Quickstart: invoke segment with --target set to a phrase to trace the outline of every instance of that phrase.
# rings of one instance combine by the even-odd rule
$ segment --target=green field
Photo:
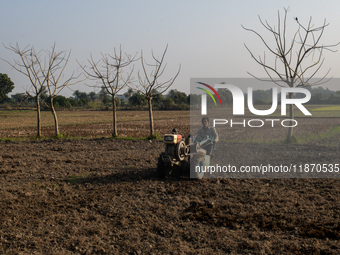
[[[316,111],[340,111],[340,107],[339,105],[336,105],[332,106],[322,106],[312,110]]]
[[[309,116],[305,116],[295,105],[294,108],[294,116],[297,117],[340,117],[340,106],[338,105],[304,105],[307,109],[313,115]],[[287,108],[286,115],[282,116],[281,113],[281,108],[282,107],[278,106],[275,112],[271,115],[269,116],[276,117],[285,117],[283,116],[289,117],[289,110],[287,106]],[[259,106],[255,106],[255,109],[261,110],[262,109],[268,109],[272,106],[268,105],[263,105]],[[246,106],[246,115],[251,118],[252,113],[250,113]]]
[[[340,106],[338,105],[307,105],[306,108],[310,111],[312,115],[311,117],[340,117]],[[296,110],[296,116],[303,116],[303,115],[300,110]]]

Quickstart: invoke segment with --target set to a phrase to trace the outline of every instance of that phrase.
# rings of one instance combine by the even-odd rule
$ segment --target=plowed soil
[[[340,181],[336,179],[213,179],[194,180],[185,175],[160,179],[156,172],[157,159],[165,144],[159,141],[134,141],[100,138],[83,140],[5,141],[0,142],[0,254],[340,254]],[[279,158],[280,164],[320,162],[339,163],[340,147],[336,145],[340,142],[339,135],[319,140],[316,144],[292,145],[272,144],[219,143],[227,150],[227,154],[216,153],[215,161],[222,155],[229,157],[231,164],[252,164],[255,158],[259,162],[276,164]]]

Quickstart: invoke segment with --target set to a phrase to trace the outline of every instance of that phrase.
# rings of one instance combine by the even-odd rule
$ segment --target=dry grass
[[[227,119],[229,123],[225,125],[217,125],[216,128],[220,136],[220,139],[225,141],[250,142],[279,142],[284,140],[289,129],[281,126],[282,119],[288,119],[288,117],[260,116],[233,116],[230,109],[218,109],[218,111],[211,111],[209,114],[210,120],[223,118]],[[58,112],[60,128],[60,133],[73,136],[90,137],[108,137],[112,135],[112,111],[84,111],[62,111]],[[201,117],[200,112],[180,111],[154,111],[154,123],[155,127],[154,131],[161,135],[171,132],[172,128],[177,128],[182,135],[194,134],[200,126]],[[33,111],[0,111],[0,138],[17,137],[31,137],[36,135],[36,113]],[[313,108],[317,109],[322,106],[309,107],[314,116],[306,118],[297,117],[298,126],[294,128],[294,134],[299,140],[318,139],[317,137],[334,131],[339,125],[339,118],[327,116],[315,118]],[[149,120],[148,111],[117,111],[117,121],[118,135],[124,137],[145,137],[149,135]],[[53,118],[50,112],[42,112],[42,132],[44,136],[54,136]],[[247,125],[248,121],[255,118],[263,120],[265,124],[262,128],[252,128]],[[245,119],[246,127],[240,124],[230,127],[230,122],[231,118],[235,122],[243,122]],[[326,112],[332,116],[339,115],[337,111],[329,110]],[[265,119],[280,119],[274,123],[274,128],[270,121],[265,121]],[[258,125],[258,122],[252,122],[253,125]]]
[[[58,112],[58,116],[61,134],[67,134],[74,137],[108,137],[112,135],[112,111],[65,111]],[[33,111],[0,111],[0,138],[27,137],[32,137],[36,135],[36,113]],[[124,137],[145,137],[149,135],[149,118],[148,111],[117,111],[117,121],[118,135]],[[170,132],[174,128],[178,128],[184,135],[189,135],[189,111],[154,111],[154,131],[162,135]],[[54,131],[53,120],[52,115],[48,112],[42,112],[42,136],[54,136]]]
[[[108,124],[112,123],[112,111],[87,111],[84,110],[80,111],[61,111],[57,112],[60,126],[71,125],[100,124]],[[16,111],[0,111],[0,130],[5,129],[19,129],[36,127],[36,120],[37,116],[35,111]],[[149,118],[148,111],[118,111],[117,114],[118,122],[139,121],[148,120]],[[157,120],[172,119],[185,118],[189,118],[190,111],[154,111],[154,119]],[[52,114],[47,111],[41,112],[42,127],[50,127],[54,125]]]

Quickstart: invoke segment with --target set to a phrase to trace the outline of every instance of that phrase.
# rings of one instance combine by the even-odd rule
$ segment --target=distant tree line
[[[112,107],[112,102],[111,97],[103,86],[99,92],[90,92],[88,93],[77,90],[74,91],[71,97],[66,97],[62,95],[57,95],[53,100],[54,107],[60,110],[70,110],[78,108],[104,110]],[[174,89],[169,91],[166,95],[158,94],[152,99],[153,103],[153,109],[158,110],[189,110],[190,96],[183,92]],[[121,95],[117,95],[115,99],[116,105],[119,109],[132,110],[139,110],[148,108],[148,103],[144,95],[131,89],[130,88],[127,92]],[[6,95],[0,102],[0,104],[6,104],[12,107],[34,107],[35,103],[35,99],[30,97],[25,93],[17,93],[10,96],[10,97]],[[40,97],[41,106],[43,110],[48,110],[50,102],[48,93],[45,89]]]
[[[90,92],[88,93],[76,90],[71,97],[66,97],[61,95],[55,96],[54,103],[55,108],[63,110],[70,110],[78,108],[104,110],[112,107],[112,102],[111,97],[103,86],[99,92]],[[200,107],[201,100],[201,96],[196,94],[187,94],[172,88],[166,95],[158,94],[152,98],[153,110],[189,110],[190,106],[196,108]],[[131,89],[121,95],[119,95],[115,98],[117,107],[122,110],[140,110],[148,108],[148,103],[144,95]],[[305,87],[311,92],[312,96],[308,104],[340,104],[340,91],[334,91],[320,87],[317,88]],[[10,96],[4,95],[0,101],[0,104],[7,104],[13,107],[27,107],[34,106],[35,102],[34,98],[29,97],[26,93],[17,93]],[[254,105],[270,105],[272,102],[272,90],[253,90],[253,101]],[[231,92],[226,89],[218,89],[218,93],[224,105],[230,105],[233,101]],[[50,98],[45,89],[40,98],[43,111],[49,109]],[[214,101],[208,96],[208,105],[214,106]],[[304,95],[295,94],[295,97],[304,97]],[[280,93],[277,100],[280,102]],[[215,100],[218,100],[215,94]]]

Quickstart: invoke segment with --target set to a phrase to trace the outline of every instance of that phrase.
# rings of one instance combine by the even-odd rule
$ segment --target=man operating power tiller
[[[209,138],[213,139],[213,143],[202,147],[207,151],[207,154],[205,155],[211,155],[212,153],[212,151],[218,141],[218,135],[216,129],[213,127],[209,127],[209,118],[207,117],[203,117],[202,120],[202,128],[200,128],[197,132],[197,136],[195,140],[197,141],[201,141],[204,139]]]

